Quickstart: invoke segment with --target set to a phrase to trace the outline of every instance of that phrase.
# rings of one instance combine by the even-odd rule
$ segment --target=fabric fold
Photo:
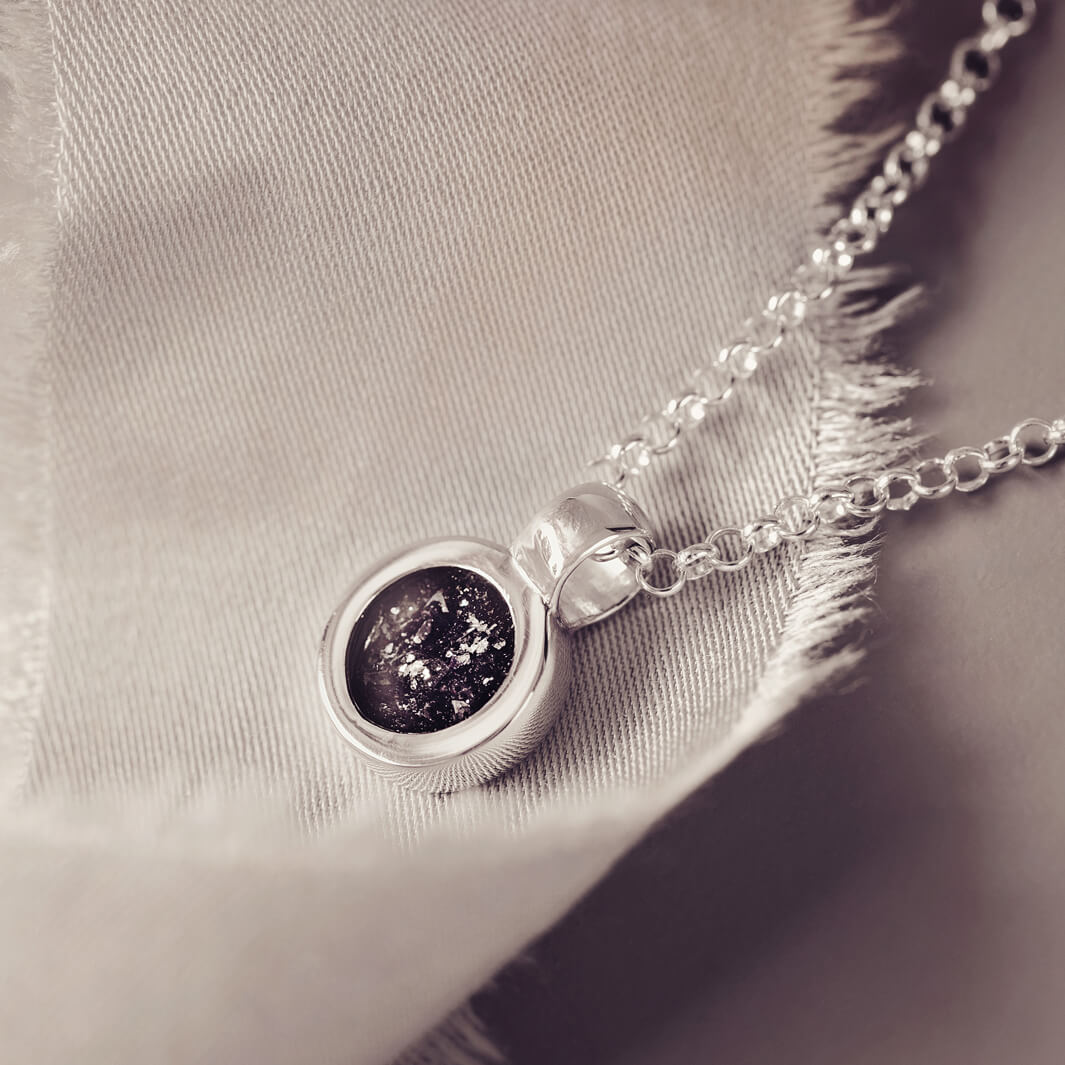
[[[884,22],[856,20],[849,3],[593,4],[408,4],[116,3],[51,0],[47,36],[24,37],[10,64],[54,62],[56,227],[48,322],[35,325],[51,388],[25,391],[50,435],[50,478],[26,482],[55,516],[47,663],[22,632],[9,645],[39,664],[40,698],[17,682],[5,716],[3,844],[4,1030],[11,1058],[47,1061],[212,1060],[387,1062],[431,1028],[564,912],[664,813],[856,658],[837,644],[872,573],[870,548],[821,543],[764,557],[741,575],[720,574],[668,603],[640,603],[580,636],[576,686],[560,722],[530,761],[488,787],[441,797],[402,791],[366,773],[333,734],[314,687],[315,642],[342,588],[378,555],[427,535],[483,535],[506,543],[542,501],[582,478],[580,464],[682,382],[796,266],[839,189],[863,175],[884,138],[848,138],[832,127],[868,86],[851,72],[889,61],[893,46]],[[893,456],[906,427],[873,418],[911,382],[865,360],[875,337],[905,306],[849,302],[768,362],[686,451],[635,490],[670,544],[765,513],[781,497]],[[464,1013],[403,1060],[492,1056]],[[41,527],[13,527],[13,549],[44,553]],[[858,272],[852,286],[876,288],[882,275]]]

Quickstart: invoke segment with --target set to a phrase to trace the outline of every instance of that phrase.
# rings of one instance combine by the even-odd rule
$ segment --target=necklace
[[[383,560],[348,592],[326,626],[319,657],[319,679],[327,707],[336,727],[371,767],[408,786],[444,792],[487,782],[525,757],[541,739],[563,705],[570,675],[570,633],[616,612],[638,593],[667,598],[708,573],[741,571],[758,554],[818,535],[868,537],[886,510],[907,510],[918,502],[976,490],[1000,473],[1049,462],[1065,443],[1065,420],[1026,419],[982,447],[958,447],[943,455],[784,498],[766,517],[714,530],[703,540],[679,549],[658,546],[649,518],[626,492],[627,484],[705,422],[713,409],[728,402],[764,359],[815,316],[809,313],[830,299],[858,256],[871,252],[891,226],[895,212],[926,178],[932,158],[960,131],[975,99],[995,81],[1004,45],[1029,29],[1036,11],[1033,0],[990,0],[982,5],[983,29],[953,50],[948,77],[922,102],[912,129],[886,154],[881,169],[780,291],[772,295],[709,366],[697,371],[688,387],[592,464],[591,480],[558,496],[526,526],[509,548],[474,539],[439,539],[417,545]]]

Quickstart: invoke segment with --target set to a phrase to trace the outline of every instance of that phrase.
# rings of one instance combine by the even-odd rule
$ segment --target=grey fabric
[[[798,547],[710,581],[671,603],[640,603],[579,639],[576,688],[560,722],[536,756],[495,785],[448,797],[404,793],[364,772],[332,732],[315,691],[314,658],[321,627],[347,583],[376,557],[412,539],[456,533],[508,541],[545,499],[582,478],[581,465],[684,381],[798,262],[847,153],[823,129],[851,97],[832,82],[844,60],[876,57],[860,36],[839,51],[850,14],[847,3],[587,3],[173,3],[52,0],[47,9],[58,137],[53,173],[58,206],[47,340],[50,536],[47,660],[13,707],[26,743],[7,820],[6,959],[33,972],[1,1006],[17,1059],[101,1061],[148,1058],[290,1060],[295,1046],[323,1061],[382,1061],[434,1022],[572,902],[659,815],[758,734],[818,678],[804,654],[836,629],[831,597],[849,560],[827,553],[805,614],[794,608],[807,563]],[[670,544],[765,512],[780,496],[809,487],[826,456],[824,351],[809,337],[791,345],[693,445],[637,490]],[[57,1026],[44,1025],[44,996],[75,1004]]]
[[[58,3],[54,10],[59,93],[61,242],[57,281],[54,422],[57,575],[51,639],[55,658],[28,787],[31,795],[141,792],[169,773],[207,788],[280,790],[298,818],[312,823],[372,802],[405,831],[447,815],[451,801],[408,796],[363,775],[328,730],[311,686],[317,636],[345,585],[377,557],[412,539],[454,532],[507,541],[546,499],[582,476],[580,465],[664,396],[798,259],[804,238],[802,148],[811,131],[799,94],[768,91],[734,40],[760,23],[756,10],[562,5],[552,8],[363,6],[101,7]],[[577,700],[541,755],[479,803],[521,818],[543,803],[661,776],[697,736],[712,740],[755,681],[780,629],[790,566],[775,559],[744,577],[697,593],[703,601],[632,612],[581,641]],[[762,511],[809,469],[814,368],[800,351],[758,389],[773,418],[750,402],[640,494],[674,537]],[[736,108],[746,89],[774,106]],[[742,206],[728,202],[755,175]]]

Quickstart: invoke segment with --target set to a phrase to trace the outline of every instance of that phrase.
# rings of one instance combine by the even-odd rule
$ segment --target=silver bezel
[[[569,671],[568,639],[552,618],[540,595],[520,573],[506,549],[480,539],[431,540],[403,551],[366,573],[350,590],[326,625],[319,657],[319,679],[326,705],[337,729],[371,767],[408,786],[439,791],[469,787],[493,778],[526,756],[548,728],[560,706]],[[481,574],[498,588],[511,610],[515,632],[514,662],[500,689],[486,705],[463,722],[433,733],[415,734],[393,733],[365,719],[349,693],[346,676],[346,652],[353,628],[372,600],[393,582],[413,572],[437,566],[456,566]]]

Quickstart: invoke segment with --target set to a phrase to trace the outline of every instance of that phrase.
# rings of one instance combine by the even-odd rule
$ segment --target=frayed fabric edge
[[[395,1060],[394,1065],[503,1065],[506,1059],[487,1031],[483,1022],[475,1011],[471,1002],[467,1002],[456,1010],[419,1042]]]
[[[33,729],[42,694],[49,600],[48,552],[50,540],[49,443],[50,390],[46,349],[55,240],[57,140],[51,45],[46,4],[14,0],[0,9],[0,155],[5,161],[5,179],[0,197],[0,349],[4,354],[4,385],[0,401],[0,604],[0,808],[17,804],[29,762]]]
[[[808,490],[891,466],[921,443],[908,418],[888,415],[921,380],[918,374],[897,369],[884,361],[877,349],[877,339],[915,310],[921,295],[915,286],[885,298],[898,276],[891,267],[857,267],[840,286],[832,308],[817,316],[815,325],[820,368],[812,465],[809,474]],[[806,544],[795,591],[787,610],[778,645],[745,711],[726,739],[695,759],[659,794],[648,826],[754,744],[769,737],[792,709],[857,668],[864,652],[844,639],[868,614],[880,543],[878,536],[861,542],[826,538]],[[901,51],[892,27],[894,11],[853,21],[853,0],[831,0],[812,21],[811,44],[836,72],[812,97],[810,106],[826,117],[821,125],[826,135],[811,146],[809,166],[818,188],[831,191],[814,209],[815,230],[822,233],[840,213],[837,198],[854,189],[897,134],[896,128],[862,136],[840,133],[834,127],[850,108],[867,98],[876,86],[865,72],[889,67]],[[392,1065],[503,1065],[506,1059],[469,1000],[396,1060]]]
[[[840,286],[831,306],[812,323],[820,366],[813,462],[808,490],[839,484],[852,476],[869,474],[893,465],[920,443],[908,418],[888,415],[920,381],[919,375],[889,366],[878,350],[878,339],[912,312],[921,299],[919,290],[912,286],[889,296],[897,287],[897,270],[890,267],[855,268]],[[845,636],[868,615],[880,537],[858,541],[823,536],[807,544],[796,590],[787,611],[781,638],[752,703],[757,707],[767,695],[777,710],[764,715],[763,733],[800,701],[831,684],[857,665],[862,650],[846,643]],[[897,127],[861,135],[836,133],[835,128],[849,110],[868,98],[877,86],[864,71],[882,71],[898,58],[901,46],[892,28],[895,11],[854,21],[842,35],[837,27],[852,11],[852,0],[835,0],[812,25],[813,48],[819,48],[837,73],[811,96],[810,107],[822,116],[826,136],[811,144],[809,167],[819,186],[831,190],[827,201],[814,207],[817,232],[824,232],[842,213],[837,199],[847,200],[898,133]],[[790,700],[773,694],[793,688]],[[793,684],[798,674],[806,683]]]

